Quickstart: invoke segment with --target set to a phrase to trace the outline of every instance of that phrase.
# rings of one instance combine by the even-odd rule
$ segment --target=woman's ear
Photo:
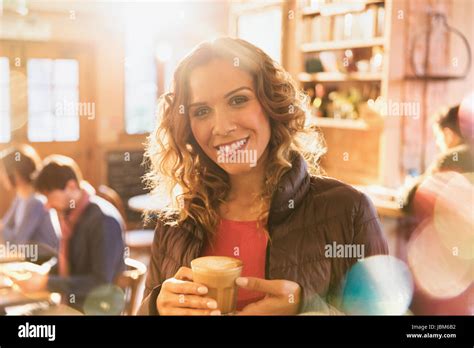
[[[70,191],[74,191],[79,189],[79,185],[77,181],[73,179],[71,179],[67,181],[66,185],[65,190]]]

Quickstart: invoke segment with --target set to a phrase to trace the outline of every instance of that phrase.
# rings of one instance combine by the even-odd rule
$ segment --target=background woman
[[[3,218],[0,223],[0,241],[18,244],[37,243],[49,249],[57,250],[59,242],[52,225],[50,216],[44,206],[43,201],[40,196],[36,194],[32,183],[34,174],[39,168],[41,162],[39,157],[35,150],[30,146],[26,145],[20,145],[9,148],[0,154],[0,183],[8,190],[14,190],[16,196],[9,209]]]

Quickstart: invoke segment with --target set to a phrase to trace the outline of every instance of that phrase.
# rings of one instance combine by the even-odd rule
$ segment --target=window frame
[[[94,60],[96,48],[93,44],[85,43],[54,41],[43,42],[24,40],[10,40],[0,39],[0,55],[10,57],[10,96],[11,106],[10,113],[12,127],[10,143],[0,143],[0,151],[14,144],[23,143],[32,145],[42,157],[46,156],[52,153],[60,153],[75,159],[83,170],[84,176],[90,178],[93,183],[96,179],[97,170],[86,164],[96,162],[98,157],[97,148],[97,118],[98,108],[95,98],[96,78]],[[79,140],[71,141],[32,142],[28,138],[28,90],[27,61],[32,58],[61,59],[74,59],[79,61],[79,102],[96,103],[96,118],[79,117]],[[15,65],[15,58],[20,58],[20,66]],[[16,74],[15,79],[20,80],[14,82],[11,74]],[[15,117],[21,117],[15,121]],[[20,125],[17,129],[16,124]]]
[[[239,37],[239,17],[246,15],[254,15],[259,12],[263,12],[275,8],[281,10],[281,22],[280,45],[280,64],[284,67],[286,62],[285,51],[285,32],[287,24],[286,22],[287,16],[285,16],[285,11],[286,9],[285,2],[281,0],[272,0],[261,3],[233,3],[230,8],[229,17],[229,34],[235,37]]]

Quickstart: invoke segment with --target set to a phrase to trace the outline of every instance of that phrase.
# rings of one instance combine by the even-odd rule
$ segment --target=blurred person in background
[[[50,250],[53,254],[57,251],[59,243],[58,238],[52,224],[50,215],[44,206],[45,199],[36,193],[33,184],[33,177],[35,172],[40,168],[41,162],[39,157],[35,150],[29,145],[18,145],[9,148],[0,153],[0,182],[7,191],[15,191],[15,197],[10,207],[0,222],[0,241],[18,244],[27,244],[32,243],[40,245],[42,250]]]
[[[44,160],[43,167],[35,179],[35,188],[47,197],[47,205],[56,210],[58,214],[61,233],[57,268],[53,270],[52,274],[44,275],[35,274],[32,278],[17,283],[25,290],[32,291],[47,290],[53,292],[58,292],[65,296],[67,303],[79,310],[83,310],[83,305],[88,295],[93,290],[103,285],[112,284],[124,268],[124,252],[123,227],[117,219],[103,212],[88,192],[81,187],[82,175],[76,163],[70,158],[58,155],[51,155]]]
[[[474,161],[470,135],[473,118],[472,109],[465,106],[473,103],[472,95],[465,98],[461,104],[440,112],[435,118],[433,128],[438,148],[443,152],[417,181],[410,190],[405,208],[410,214],[406,219],[405,234],[407,240],[406,257],[415,281],[415,289],[411,306],[412,312],[417,315],[474,315],[474,256],[471,249],[474,244],[474,217],[472,213],[474,194]]]
[[[473,152],[469,142],[466,142],[461,131],[459,115],[460,105],[456,105],[448,109],[444,108],[435,116],[432,128],[435,135],[436,144],[441,153],[436,159],[420,177],[416,179],[412,185],[405,191],[403,209],[408,212],[413,212],[412,204],[415,193],[420,184],[430,176],[440,172],[453,171],[460,173],[470,173],[474,171],[474,161]]]

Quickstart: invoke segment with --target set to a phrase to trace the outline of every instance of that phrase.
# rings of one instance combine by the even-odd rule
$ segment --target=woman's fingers
[[[192,271],[190,268],[186,267],[180,267],[180,268],[177,273],[176,273],[174,278],[182,280],[186,280],[193,281],[193,276]]]
[[[269,280],[251,277],[240,277],[236,279],[236,284],[242,288],[254,291],[262,292],[274,295],[280,295],[282,291],[282,288],[278,282],[274,280]]]
[[[240,277],[236,279],[236,284],[240,287],[249,290],[261,292],[276,296],[295,296],[299,291],[299,285],[294,282],[283,280],[270,280],[252,277]]]
[[[174,294],[170,294],[169,301],[171,301],[178,307],[184,308],[205,309],[217,309],[217,302],[213,299],[206,297],[199,296],[193,295],[188,295],[180,294],[178,295]]]
[[[164,289],[167,291],[177,294],[203,295],[207,294],[208,290],[206,286],[198,283],[190,282],[172,278],[166,281],[163,285]]]
[[[215,315],[219,315],[221,314],[219,310],[209,310],[199,309],[179,308],[173,308],[168,311],[167,315],[184,316],[204,316]]]

